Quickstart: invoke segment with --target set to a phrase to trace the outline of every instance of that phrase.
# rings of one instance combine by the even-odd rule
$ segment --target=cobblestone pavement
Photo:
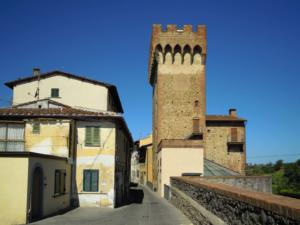
[[[136,196],[134,203],[115,209],[99,208],[78,208],[68,212],[65,214],[38,221],[31,224],[40,225],[78,225],[76,224],[85,225],[93,225],[97,224],[102,225],[192,225],[192,223],[177,209],[164,199],[160,198],[157,194],[153,192],[146,187],[142,186],[132,190],[132,194]]]

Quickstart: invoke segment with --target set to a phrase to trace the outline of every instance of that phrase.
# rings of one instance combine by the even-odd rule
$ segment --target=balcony
[[[227,145],[242,145],[246,142],[245,141],[244,137],[236,136],[228,136],[227,139]]]

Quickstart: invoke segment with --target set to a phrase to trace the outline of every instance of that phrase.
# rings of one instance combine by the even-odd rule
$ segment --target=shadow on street
[[[138,188],[134,188],[133,186],[130,190],[129,195],[129,199],[128,204],[141,204],[143,203],[144,195],[144,191],[142,189]]]

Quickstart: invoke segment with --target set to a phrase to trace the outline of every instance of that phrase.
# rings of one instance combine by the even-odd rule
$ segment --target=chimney
[[[40,69],[38,68],[33,68],[33,76],[40,76],[41,74]]]
[[[236,117],[237,117],[237,110],[233,108],[232,108],[230,109],[229,110],[229,116]]]

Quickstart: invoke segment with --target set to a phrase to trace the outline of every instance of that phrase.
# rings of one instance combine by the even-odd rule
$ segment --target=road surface
[[[132,190],[132,202],[131,204],[114,209],[102,208],[78,208],[61,215],[51,217],[31,224],[38,225],[97,225],[95,224],[104,225],[192,225],[192,223],[177,209],[164,199],[163,199],[146,187],[141,186]]]

